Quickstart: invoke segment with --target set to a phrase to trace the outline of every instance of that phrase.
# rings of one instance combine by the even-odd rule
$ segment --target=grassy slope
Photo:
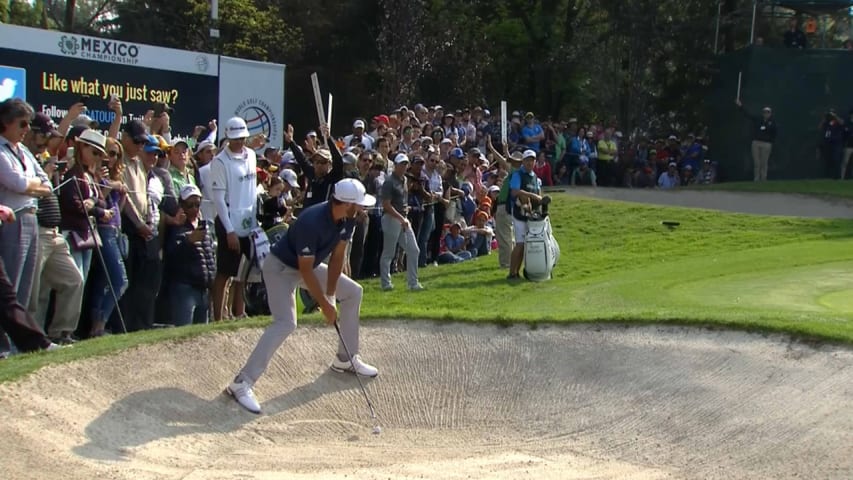
[[[717,325],[761,331],[777,331],[853,344],[853,306],[847,301],[853,263],[853,222],[838,220],[815,220],[754,216],[581,199],[558,195],[551,209],[555,230],[563,252],[552,282],[508,284],[494,256],[460,264],[426,268],[420,276],[428,291],[414,294],[401,289],[382,293],[376,280],[366,281],[362,316],[367,319],[416,319],[533,322],[607,321]],[[13,379],[47,364],[103,355],[133,346],[170,339],[186,339],[207,332],[262,325],[269,319],[255,319],[245,322],[154,331],[89,341],[57,353],[19,356],[0,363],[0,382]],[[672,230],[661,225],[663,219],[682,223]],[[310,315],[299,322],[319,322],[318,315]]]
[[[792,193],[828,197],[853,198],[853,182],[828,179],[817,179],[815,180],[778,180],[763,182],[739,182],[723,183],[701,188],[707,189],[748,192]]]

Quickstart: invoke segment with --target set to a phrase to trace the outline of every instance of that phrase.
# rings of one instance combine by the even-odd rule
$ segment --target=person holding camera
[[[164,249],[166,273],[171,279],[170,295],[171,299],[171,319],[175,326],[203,323],[207,323],[209,308],[209,291],[216,273],[213,238],[206,222],[202,221],[199,214],[202,196],[201,192],[195,185],[187,184],[179,191],[180,207],[185,215],[185,221],[180,224],[167,227]]]

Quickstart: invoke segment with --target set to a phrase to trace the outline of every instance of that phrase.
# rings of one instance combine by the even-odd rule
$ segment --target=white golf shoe
[[[331,369],[337,372],[342,373],[348,372],[367,377],[376,377],[379,373],[377,368],[364,362],[358,354],[353,356],[352,362],[346,361],[342,361],[337,358],[335,358],[331,365]]]
[[[261,414],[261,408],[256,398],[250,385],[244,381],[235,381],[228,386],[225,391],[237,401],[237,403],[250,412],[256,414]]]

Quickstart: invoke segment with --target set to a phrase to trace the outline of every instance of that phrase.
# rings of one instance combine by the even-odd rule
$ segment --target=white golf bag
[[[536,282],[548,280],[552,277],[552,272],[560,256],[560,248],[553,234],[549,216],[535,214],[528,217],[527,225],[528,230],[525,236],[524,259],[524,267],[523,274],[526,279]]]

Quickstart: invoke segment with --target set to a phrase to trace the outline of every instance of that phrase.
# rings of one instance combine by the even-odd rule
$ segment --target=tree
[[[209,37],[209,2],[205,0],[147,0],[135,2],[121,2],[117,5],[115,18],[110,22],[115,30],[114,36],[124,41],[144,43],[175,48],[221,53],[225,55],[264,61],[286,62],[299,58],[302,44],[302,31],[283,21],[283,16],[277,6],[258,0],[224,0],[220,1],[219,20],[220,39],[216,41]]]

